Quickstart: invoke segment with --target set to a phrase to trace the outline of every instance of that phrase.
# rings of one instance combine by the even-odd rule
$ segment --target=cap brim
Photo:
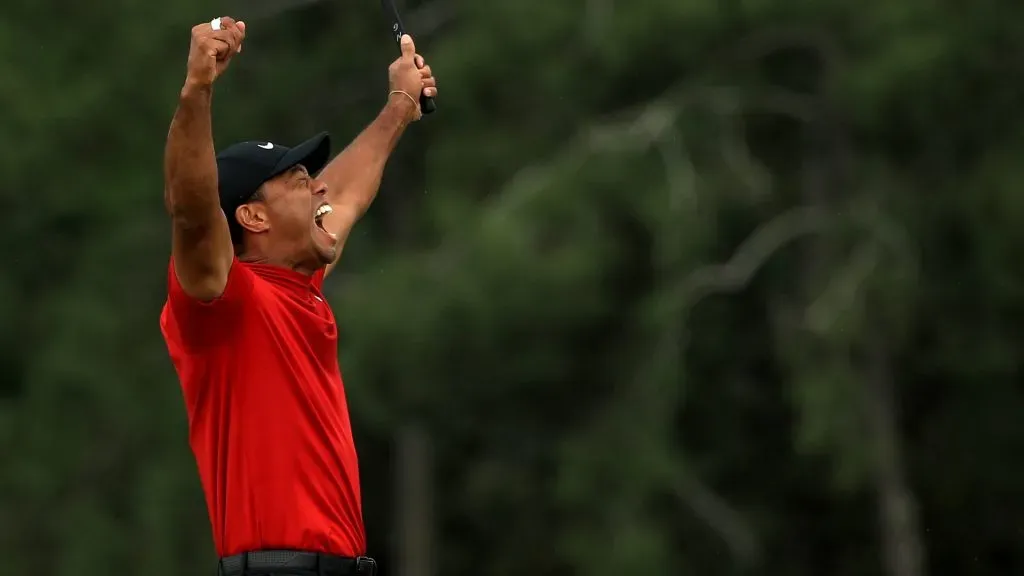
[[[298,165],[303,165],[310,174],[315,175],[326,165],[330,157],[330,135],[326,132],[322,132],[289,150],[281,159],[275,167],[275,175],[280,174]]]

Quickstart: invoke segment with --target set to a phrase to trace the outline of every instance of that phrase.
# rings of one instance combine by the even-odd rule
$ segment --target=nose
[[[326,194],[328,190],[328,186],[324,181],[320,180],[314,180],[312,190],[313,195],[317,196],[321,196]]]

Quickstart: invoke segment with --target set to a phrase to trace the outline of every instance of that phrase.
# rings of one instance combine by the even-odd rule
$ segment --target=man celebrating
[[[337,355],[337,329],[332,310],[322,297],[321,285],[336,263],[352,226],[367,209],[378,189],[385,163],[407,125],[419,118],[419,95],[436,96],[436,82],[408,36],[402,38],[402,55],[389,68],[391,93],[379,116],[341,153],[329,163],[330,145],[326,132],[292,148],[268,141],[236,143],[215,156],[211,125],[212,85],[242,48],[246,24],[224,17],[193,27],[186,78],[167,137],[165,156],[165,203],[172,220],[172,247],[167,298],[159,323],[182,387],[189,423],[189,433],[208,507],[221,576],[265,575],[374,576],[376,563],[366,556],[357,460]]]

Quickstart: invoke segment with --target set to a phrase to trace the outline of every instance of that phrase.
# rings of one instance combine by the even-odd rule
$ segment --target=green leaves
[[[879,571],[877,504],[887,443],[902,449],[903,482],[921,503],[934,572],[969,573],[985,557],[1015,558],[1010,515],[1022,471],[1012,464],[1024,437],[1011,420],[1024,406],[1015,386],[1021,362],[1022,241],[1020,84],[1011,73],[1022,36],[1019,5],[992,1],[955,9],[924,2],[522,1],[509,3],[433,2],[411,7],[408,23],[440,82],[439,114],[413,127],[387,171],[381,198],[348,242],[346,261],[327,285],[340,325],[342,366],[370,489],[394,484],[384,450],[398,426],[415,420],[436,446],[438,557],[446,574],[578,573],[583,574],[865,574]],[[161,204],[160,150],[184,68],[189,25],[215,15],[204,2],[126,6],[108,2],[73,9],[22,1],[0,25],[0,139],[11,143],[0,156],[8,258],[0,287],[4,381],[0,407],[2,551],[21,562],[10,569],[63,576],[137,560],[154,576],[202,572],[213,558],[179,391],[157,329],[167,270],[168,232]],[[218,144],[250,137],[293,142],[326,127],[342,146],[383,104],[386,64],[396,55],[375,4],[313,2],[285,8],[240,7],[250,32],[245,51],[217,87],[215,127]],[[386,555],[391,512],[368,506],[374,555]],[[891,394],[894,431],[879,425],[879,401]]]

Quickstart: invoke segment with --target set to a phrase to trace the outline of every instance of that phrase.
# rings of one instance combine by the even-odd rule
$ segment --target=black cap
[[[328,132],[322,132],[302,143],[291,148],[266,141],[250,141],[233,144],[219,153],[217,157],[220,203],[228,221],[232,239],[237,244],[241,239],[242,230],[234,214],[238,207],[249,201],[263,183],[299,165],[303,165],[312,175],[318,173],[328,162],[330,154],[330,138]]]

